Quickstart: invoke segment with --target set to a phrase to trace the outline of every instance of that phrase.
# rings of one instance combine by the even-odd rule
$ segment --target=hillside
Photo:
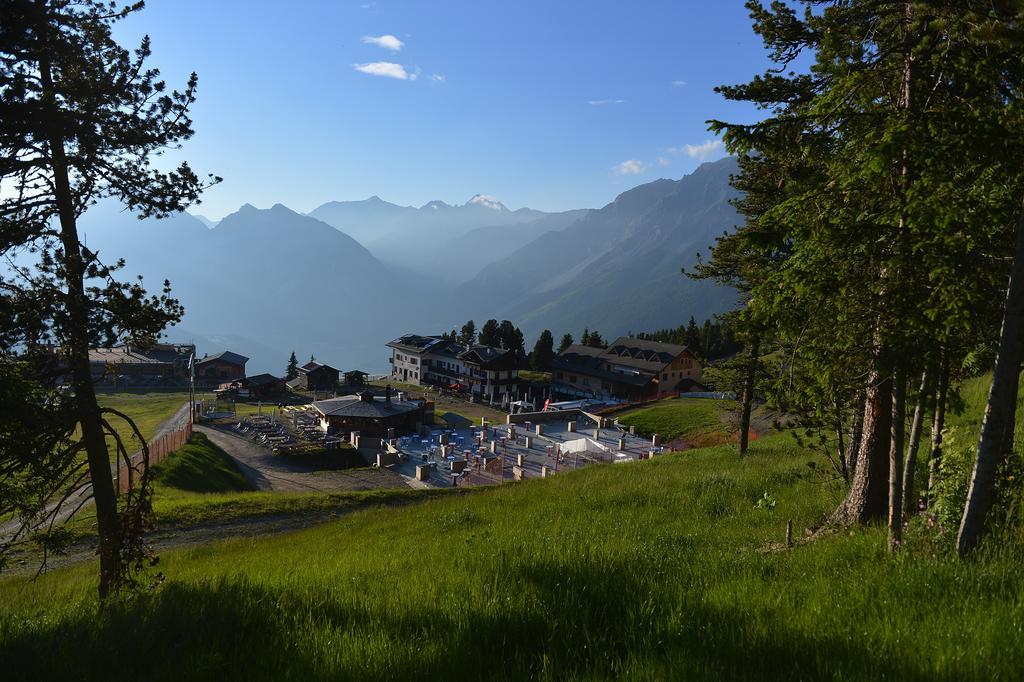
[[[591,467],[574,473],[391,509],[373,508],[303,532],[220,542],[202,549],[166,553],[159,567],[168,580],[151,595],[97,612],[93,595],[96,574],[91,564],[46,575],[36,582],[14,577],[0,582],[0,661],[26,679],[76,678],[82,670],[104,670],[104,678],[481,679],[538,677],[548,679],[823,679],[843,669],[845,679],[1012,679],[1023,664],[1024,587],[1017,554],[987,555],[968,565],[936,556],[927,536],[907,542],[914,561],[884,551],[884,530],[870,528],[781,549],[786,521],[792,518],[799,538],[834,506],[842,492],[806,463],[822,461],[780,433],[757,441],[744,461],[728,446],[664,456],[652,462]]]
[[[591,211],[564,229],[544,234],[503,259],[492,264],[458,291],[468,310],[478,309],[489,301],[498,307],[491,316],[515,320],[530,336],[547,327],[558,334],[567,331],[577,333],[585,327],[599,330],[608,338],[629,332],[676,326],[692,315],[699,320],[730,309],[735,297],[731,291],[707,282],[695,282],[681,275],[680,268],[692,266],[719,234],[732,229],[740,219],[728,201],[736,195],[728,180],[736,167],[734,158],[701,165],[695,172],[677,181],[660,180],[629,190],[601,209]]]

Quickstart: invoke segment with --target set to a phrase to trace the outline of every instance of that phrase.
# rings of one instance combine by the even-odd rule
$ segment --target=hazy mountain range
[[[342,369],[359,368],[372,372],[387,372],[386,342],[405,332],[438,333],[459,326],[466,320],[509,319],[522,328],[530,345],[541,330],[578,335],[586,326],[608,336],[678,325],[693,315],[699,320],[729,308],[735,299],[732,292],[707,283],[692,282],[679,272],[739,220],[728,202],[735,192],[727,183],[736,162],[727,159],[704,165],[680,180],[658,180],[629,190],[601,209],[546,213],[529,209],[510,210],[493,197],[477,195],[459,207],[435,201],[418,208],[397,206],[375,197],[362,201],[326,203],[305,216],[280,204],[265,210],[246,205],[216,223],[184,213],[164,220],[141,220],[108,204],[92,208],[79,222],[87,244],[109,260],[126,259],[125,277],[141,274],[154,291],[166,277],[187,311],[181,324],[169,332],[169,339],[197,342],[200,353],[229,349],[251,357],[249,371],[281,373],[292,349],[304,360],[311,354]]]

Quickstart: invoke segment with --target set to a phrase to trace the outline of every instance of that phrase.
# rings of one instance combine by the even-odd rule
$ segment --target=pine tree
[[[560,342],[558,350],[558,355],[566,351],[569,347],[573,345],[574,341],[573,336],[569,333],[565,333]]]
[[[546,369],[551,361],[554,357],[554,345],[553,336],[549,329],[543,330],[535,344],[530,356],[531,364],[534,370],[542,371]]]
[[[502,341],[500,326],[497,320],[491,319],[486,321],[480,331],[478,341],[482,345],[494,347],[501,347],[501,339]]]
[[[739,231],[740,259],[778,253],[787,256],[752,284],[749,316],[771,333],[791,360],[789,397],[820,417],[866,398],[855,451],[849,453],[852,482],[846,498],[831,520],[841,524],[880,519],[890,510],[890,490],[899,490],[906,380],[942,354],[961,354],[963,341],[991,317],[994,284],[1005,268],[996,254],[1006,253],[1008,198],[1015,196],[1019,177],[1018,144],[999,152],[1000,143],[1021,138],[1007,123],[1005,75],[1020,68],[1008,59],[988,70],[976,68],[985,55],[974,47],[991,14],[1009,10],[986,2],[803,2],[817,9],[799,15],[789,4],[748,2],[755,25],[778,67],[743,85],[719,88],[728,98],[752,102],[770,113],[756,125],[711,124],[740,157],[741,173],[736,186],[758,186],[773,177],[775,194],[749,229]],[[795,73],[789,64],[806,52],[815,59],[808,73]],[[895,533],[901,525],[898,512],[888,514]],[[853,384],[866,375],[863,391]]]
[[[468,346],[473,345],[476,339],[476,328],[473,320],[468,320],[461,328],[458,340],[464,345]]]
[[[286,366],[285,379],[289,381],[298,377],[298,365],[296,356],[294,351],[292,351]]]
[[[18,281],[0,277],[0,306],[6,310],[0,328],[5,363],[14,362],[22,379],[52,386],[52,375],[43,370],[47,344],[57,344],[74,390],[74,425],[80,436],[50,432],[56,443],[75,439],[74,452],[85,451],[85,460],[71,458],[63,475],[75,482],[87,466],[96,511],[100,562],[99,594],[102,599],[121,586],[134,584],[133,573],[143,565],[146,553],[142,538],[151,490],[147,473],[122,499],[113,488],[106,437],[111,434],[120,458],[129,455],[109,420],[127,416],[98,404],[89,365],[89,348],[126,339],[140,346],[154,341],[166,326],[180,319],[182,310],[165,281],[161,295],[149,296],[140,283],[123,284],[113,275],[122,264],[106,264],[78,238],[78,218],[99,199],[114,199],[143,217],[163,217],[196,202],[206,183],[184,162],[171,172],[152,167],[153,158],[193,136],[188,110],[195,99],[197,80],[193,73],[183,92],[168,92],[157,71],[146,66],[151,48],[147,37],[134,52],[124,49],[111,37],[114,24],[141,7],[141,3],[126,6],[87,0],[76,2],[10,0],[4,4],[0,48],[0,71],[3,137],[0,183],[9,189],[0,196],[0,250],[5,256],[20,248],[33,248],[40,257],[35,268],[18,268]],[[30,277],[31,287],[22,286],[21,277]],[[21,358],[11,358],[14,348],[21,349]]]

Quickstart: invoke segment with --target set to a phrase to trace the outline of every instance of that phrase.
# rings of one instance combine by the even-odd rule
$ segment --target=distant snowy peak
[[[508,209],[494,196],[479,194],[477,194],[468,200],[467,205],[476,205],[499,211],[507,211]]]
[[[421,210],[427,209],[436,211],[451,208],[451,207],[443,201],[438,200],[434,200],[429,202],[421,207]]]

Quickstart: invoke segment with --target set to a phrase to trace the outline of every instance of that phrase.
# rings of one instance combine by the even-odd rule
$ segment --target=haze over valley
[[[290,352],[377,374],[388,370],[384,343],[408,332],[439,334],[462,325],[467,320],[508,319],[521,328],[530,343],[545,328],[557,336],[591,327],[612,338],[622,334],[677,326],[693,316],[700,321],[730,308],[735,293],[708,282],[694,282],[680,273],[738,220],[729,201],[736,193],[727,183],[736,163],[730,158],[705,164],[680,180],[657,180],[626,191],[602,208],[549,213],[523,208],[512,211],[492,196],[476,195],[460,206],[433,201],[419,208],[397,206],[375,196],[362,201],[327,202],[305,215],[279,203],[263,210],[247,204],[216,222],[189,214],[140,221],[113,205],[101,204],[89,210],[80,221],[88,246],[126,259],[121,279],[141,274],[151,292],[166,278],[187,312],[181,323],[168,331],[168,340],[196,342],[200,353],[228,348],[248,356],[254,372],[280,372]]]

